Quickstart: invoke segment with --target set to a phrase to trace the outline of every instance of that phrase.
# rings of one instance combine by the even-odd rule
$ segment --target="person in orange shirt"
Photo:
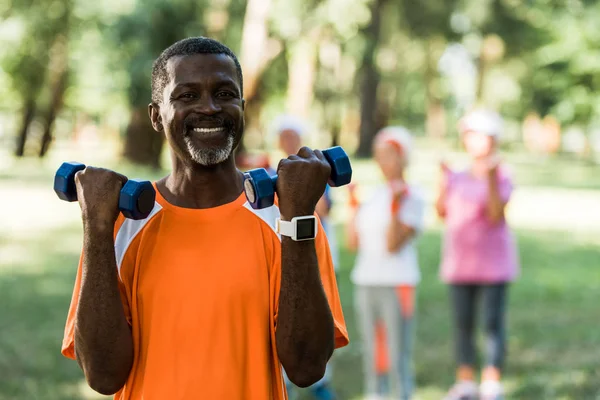
[[[246,200],[243,190],[243,174],[236,168],[233,152],[243,136],[244,121],[243,79],[240,64],[229,48],[207,37],[185,38],[166,49],[154,63],[152,74],[152,100],[148,110],[154,129],[166,137],[172,155],[172,173],[154,183],[157,200],[148,218],[140,220],[125,219],[118,211],[119,190],[126,178],[106,169],[88,167],[75,176],[83,223],[83,247],[63,339],[62,354],[79,362],[90,388],[120,400],[210,399],[283,400],[287,398],[281,367],[295,384],[305,388],[321,379],[334,349],[349,343],[327,240],[316,217],[317,234],[310,240],[297,241],[278,232],[278,220],[288,221],[297,216],[314,216],[317,202],[323,193],[331,170],[321,152],[304,147],[297,153],[279,162],[276,205],[255,211]]]

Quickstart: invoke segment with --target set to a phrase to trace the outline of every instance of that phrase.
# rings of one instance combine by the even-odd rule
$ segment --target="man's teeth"
[[[193,131],[199,133],[213,133],[222,131],[225,129],[222,127],[219,127],[215,128],[194,128]]]

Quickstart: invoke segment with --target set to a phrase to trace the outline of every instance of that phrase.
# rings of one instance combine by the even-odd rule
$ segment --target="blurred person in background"
[[[348,247],[358,252],[351,278],[356,287],[354,297],[359,329],[362,337],[365,386],[366,399],[382,399],[389,395],[396,399],[408,400],[412,397],[414,383],[412,357],[416,289],[420,276],[415,237],[423,230],[425,201],[418,188],[405,182],[405,173],[412,151],[412,141],[410,133],[402,127],[386,127],[378,133],[374,142],[374,157],[386,181],[376,189],[370,199],[359,206],[355,200],[356,208],[348,228]],[[383,347],[388,349],[389,371],[387,377],[380,374],[378,350]],[[378,344],[377,336],[382,326],[386,340],[385,347]]]
[[[441,265],[441,279],[449,285],[455,331],[455,348],[457,361],[456,382],[446,395],[445,400],[497,400],[503,398],[503,389],[500,382],[501,372],[505,359],[505,313],[508,285],[517,275],[518,265],[516,248],[513,237],[505,218],[505,209],[513,189],[513,184],[498,156],[498,138],[502,131],[503,119],[495,112],[483,109],[475,109],[464,116],[458,125],[465,148],[471,158],[470,166],[464,171],[452,171],[443,161],[440,192],[436,204],[437,213],[445,222],[446,227]],[[480,387],[475,382],[475,314],[478,303],[482,303],[484,311],[484,329],[487,337],[485,349],[485,365],[482,372]]]
[[[302,142],[307,129],[306,124],[299,118],[289,115],[283,115],[275,120],[275,132],[277,136],[279,148],[287,156],[297,154],[299,149],[303,146]],[[324,193],[317,205],[315,210],[319,217],[329,243],[330,250],[334,267],[337,275],[338,264],[338,247],[334,227],[330,220],[329,215],[333,204],[331,194],[331,187],[327,185]],[[333,400],[337,398],[331,386],[331,367],[328,363],[324,377],[309,388],[314,397],[319,400]],[[284,374],[286,385],[290,398],[294,398],[295,391],[292,382],[288,379],[287,374]],[[271,174],[277,173],[272,167],[266,170]]]

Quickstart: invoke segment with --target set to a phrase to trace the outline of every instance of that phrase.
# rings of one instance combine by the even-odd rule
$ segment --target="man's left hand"
[[[320,150],[312,150],[307,147],[302,147],[297,154],[281,160],[277,168],[278,176],[276,189],[279,200],[279,206],[282,219],[288,221],[297,216],[309,215],[313,215],[317,203],[323,194],[331,173],[331,167]]]

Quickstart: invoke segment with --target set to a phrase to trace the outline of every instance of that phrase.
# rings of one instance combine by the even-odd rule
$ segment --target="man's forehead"
[[[211,77],[223,79],[229,78],[238,83],[239,85],[235,63],[232,58],[225,54],[215,54],[209,53],[207,54],[197,54],[171,57],[168,61],[166,67],[170,82],[174,84],[205,79]]]

